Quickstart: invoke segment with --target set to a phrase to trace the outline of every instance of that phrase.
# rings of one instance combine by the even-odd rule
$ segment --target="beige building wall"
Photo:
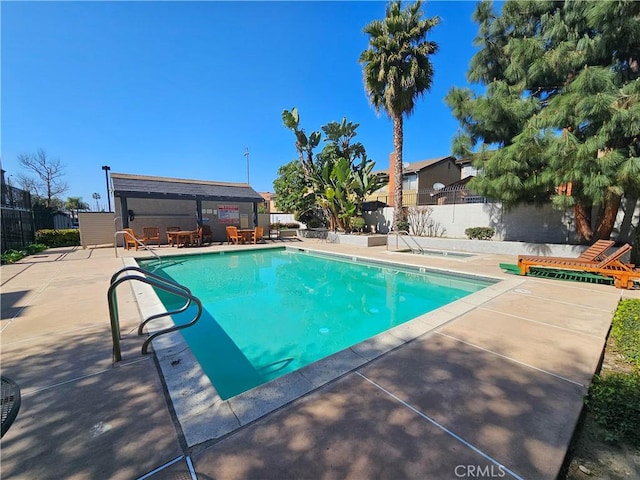
[[[80,239],[81,247],[86,248],[91,246],[106,245],[113,245],[116,228],[114,220],[115,216],[114,213],[106,212],[79,212],[78,215]]]
[[[253,211],[253,204],[249,203],[233,202],[224,202],[202,201],[202,211],[203,224],[210,225],[215,241],[226,241],[226,226],[235,226],[239,228],[254,228]],[[235,213],[237,207],[237,217]]]
[[[447,185],[459,181],[461,173],[453,160],[449,160],[426,168],[419,173],[418,189],[431,189],[435,183],[441,183]]]
[[[166,231],[167,227],[177,227],[183,230],[197,230],[197,202],[193,200],[155,199],[127,198],[127,209],[133,211],[133,220],[129,219],[129,227],[133,229],[135,233],[141,235],[144,227],[154,226],[160,228],[160,243],[167,243]],[[226,241],[226,225],[232,225],[241,228],[254,228],[253,203],[201,201],[203,224],[211,227],[214,241]],[[120,201],[116,201],[117,230],[121,230],[123,225]],[[123,244],[122,239],[118,238],[119,245]]]
[[[132,228],[136,234],[141,235],[144,227],[154,226],[160,228],[160,239],[161,243],[167,243],[166,232],[167,227],[178,227],[183,230],[195,230],[197,227],[196,204],[196,200],[175,200],[132,198],[127,198],[127,209],[133,211],[133,219],[129,219],[129,228]],[[122,213],[119,199],[116,199],[116,225],[119,231],[123,228],[123,219],[127,212]],[[119,245],[122,245],[122,239],[118,238]]]

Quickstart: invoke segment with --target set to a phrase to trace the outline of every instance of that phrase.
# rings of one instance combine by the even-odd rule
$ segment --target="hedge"
[[[495,233],[495,229],[492,227],[473,227],[465,229],[465,233],[469,239],[490,240]]]
[[[49,247],[74,246],[80,245],[79,229],[65,229],[61,230],[49,229],[44,229],[36,231],[36,242],[46,245]]]

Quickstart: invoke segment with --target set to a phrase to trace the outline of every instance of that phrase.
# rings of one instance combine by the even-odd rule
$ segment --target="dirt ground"
[[[614,445],[601,441],[600,428],[587,411],[581,426],[576,431],[567,461],[568,465],[566,476],[560,478],[568,480],[603,479],[617,480],[622,479],[640,479],[640,448],[624,444]],[[630,365],[623,360],[617,352],[613,341],[610,337],[606,347],[602,370],[603,374],[607,371],[628,372],[632,369]]]

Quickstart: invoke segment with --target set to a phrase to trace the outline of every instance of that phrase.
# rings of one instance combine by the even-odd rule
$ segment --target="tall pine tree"
[[[495,13],[491,2],[480,2],[473,16],[480,29],[476,42],[480,49],[470,63],[468,79],[485,87],[484,94],[475,94],[471,89],[453,88],[445,98],[462,127],[454,142],[454,152],[459,155],[473,155],[480,173],[470,186],[480,193],[502,201],[508,206],[527,201],[552,201],[557,208],[574,208],[578,238],[586,242],[610,237],[621,200],[626,195],[637,199],[640,188],[640,1],[570,1],[562,2],[510,0],[504,3],[500,16]]]

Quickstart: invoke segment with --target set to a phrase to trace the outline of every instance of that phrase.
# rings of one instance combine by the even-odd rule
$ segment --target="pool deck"
[[[362,248],[305,240],[290,245],[506,279],[503,291],[480,300],[444,307],[434,315],[445,320],[411,341],[403,342],[378,358],[368,361],[328,383],[221,438],[194,444],[185,436],[154,356],[138,354],[143,339],[134,334],[141,315],[133,288],[118,288],[119,310],[123,335],[123,362],[114,367],[106,293],[111,275],[123,267],[123,258],[116,258],[113,248],[56,248],[0,268],[2,287],[1,373],[20,384],[23,405],[12,427],[1,440],[0,478],[6,479],[132,479],[136,478],[261,479],[290,479],[507,478],[550,479],[557,477],[579,417],[584,393],[599,364],[612,315],[620,298],[640,298],[640,290],[622,291],[609,286],[505,275],[498,263],[516,263],[513,255],[483,255],[462,259],[414,256],[388,253],[384,247]],[[161,255],[238,249],[226,245],[179,250],[165,246],[155,249]],[[148,256],[148,252],[117,251],[121,257]]]

